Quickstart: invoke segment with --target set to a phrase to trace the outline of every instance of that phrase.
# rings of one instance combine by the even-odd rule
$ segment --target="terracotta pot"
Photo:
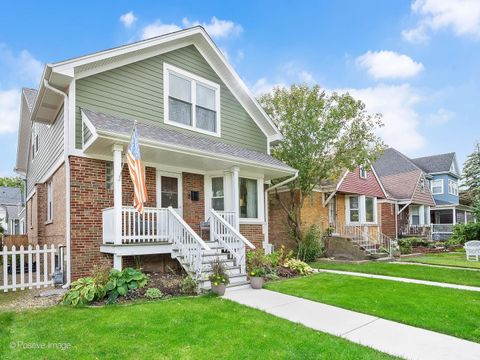
[[[220,284],[216,286],[214,285],[212,285],[212,292],[218,295],[219,296],[223,296],[225,293],[226,289],[226,285],[224,284]]]
[[[254,289],[261,289],[263,286],[264,282],[264,278],[262,277],[250,277],[251,288],[252,287]]]

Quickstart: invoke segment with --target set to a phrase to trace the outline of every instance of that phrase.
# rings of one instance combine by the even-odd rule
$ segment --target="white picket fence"
[[[3,273],[3,277],[0,282],[0,290],[6,292],[10,290],[16,291],[18,289],[23,290],[27,288],[31,289],[34,287],[38,288],[53,285],[52,275],[55,270],[55,260],[56,250],[53,244],[49,247],[36,245],[34,248],[30,245],[26,248],[21,245],[18,249],[13,245],[10,251],[5,245],[1,254]]]

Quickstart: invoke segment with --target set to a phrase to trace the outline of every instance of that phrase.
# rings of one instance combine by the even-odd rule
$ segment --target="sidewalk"
[[[259,309],[279,317],[304,325],[313,329],[344,338],[356,343],[367,346],[386,353],[409,359],[456,360],[478,360],[480,356],[480,344],[427,330],[422,329],[320,303],[263,289],[257,291],[246,286],[228,289],[224,298],[248,306]]]
[[[476,291],[480,292],[480,287],[447,283],[438,282],[406,278],[390,276],[374,274],[354,272],[339,270],[317,269],[317,272],[331,273],[336,274],[342,275],[363,277],[393,281],[417,284],[447,288],[455,289],[459,290]]]

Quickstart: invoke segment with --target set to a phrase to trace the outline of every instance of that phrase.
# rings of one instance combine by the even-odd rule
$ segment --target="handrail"
[[[255,249],[255,246],[247,239],[237,230],[231,225],[221,216],[213,209],[211,209],[211,213],[225,226],[231,231],[241,240],[251,249]]]
[[[204,250],[211,250],[210,248],[200,237],[183,219],[170,205],[168,208],[169,213],[186,229],[189,234],[190,235],[201,245]]]

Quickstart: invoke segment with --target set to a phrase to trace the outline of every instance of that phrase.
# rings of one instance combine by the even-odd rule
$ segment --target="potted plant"
[[[250,270],[249,274],[251,286],[254,289],[260,289],[263,287],[264,281],[264,277],[266,274],[266,269],[262,266],[258,266]]]
[[[229,283],[229,277],[227,273],[223,262],[221,262],[218,258],[213,261],[211,266],[212,268],[212,274],[209,275],[209,279],[211,286],[212,292],[220,296],[224,295],[226,287]]]

